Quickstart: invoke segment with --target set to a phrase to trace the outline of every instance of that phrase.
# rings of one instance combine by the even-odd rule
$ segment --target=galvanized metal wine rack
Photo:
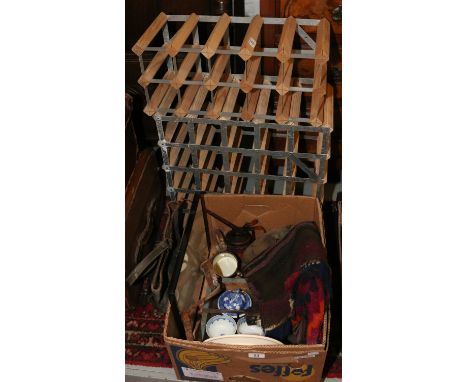
[[[327,20],[245,17],[182,15],[166,15],[162,12],[132,48],[139,57],[142,75],[138,81],[145,90],[147,104],[144,111],[155,119],[166,175],[167,189],[172,199],[177,198],[177,194],[197,191],[214,192],[301,194],[323,197],[323,185],[326,181],[331,134],[333,127],[333,91],[326,81],[326,69],[329,56],[329,24]],[[263,25],[282,25],[282,33],[278,47],[261,47],[261,29]],[[314,78],[292,78],[294,62],[297,58],[314,60]],[[230,24],[249,24],[242,46],[230,46]],[[280,63],[280,69],[277,76],[260,75],[262,57],[275,57]],[[214,27],[206,41],[200,43],[199,23],[214,23]],[[245,63],[244,73],[232,73],[230,56],[239,56]],[[163,40],[163,46],[149,46],[161,29]],[[145,68],[143,52],[156,52],[151,61]],[[293,49],[294,37],[301,39],[307,49]],[[183,24],[174,35],[170,34],[169,23]],[[315,41],[303,28],[314,30]]]

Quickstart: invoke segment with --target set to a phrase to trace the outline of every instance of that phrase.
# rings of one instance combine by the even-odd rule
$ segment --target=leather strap
[[[130,273],[126,280],[130,286],[143,276],[150,275],[149,286],[155,303],[159,305],[164,298],[164,289],[167,284],[168,278],[167,264],[169,260],[171,251],[173,246],[173,235],[176,234],[176,239],[178,238],[179,212],[182,202],[168,202],[166,205],[166,212],[167,218],[161,234],[161,241],[155,244],[154,248],[144,257]]]
[[[201,263],[200,268],[202,272],[203,272],[208,285],[211,290],[213,290],[217,288],[219,284],[218,277],[214,270],[213,264],[212,263],[213,257],[209,257],[209,258]]]
[[[187,309],[182,311],[181,316],[187,340],[193,341],[193,334],[194,328],[192,324],[193,317],[197,314],[198,310],[202,310],[205,303],[218,295],[222,291],[222,287],[219,283],[216,288],[203,298],[189,306]]]
[[[154,268],[154,261],[162,254],[169,249],[169,245],[167,241],[162,241],[157,243],[153,250],[145,256],[143,260],[139,263],[137,265],[130,273],[126,280],[129,285],[133,285],[133,284],[138,278],[152,269],[151,264]]]

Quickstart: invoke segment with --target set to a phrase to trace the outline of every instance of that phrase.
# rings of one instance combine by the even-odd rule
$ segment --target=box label
[[[184,375],[184,376],[191,378],[199,378],[212,380],[223,381],[223,377],[221,373],[203,370],[199,370],[183,367],[181,368]]]
[[[259,359],[262,358],[262,359],[265,358],[265,354],[263,353],[248,353],[248,357],[251,358]]]
[[[319,353],[317,352],[310,352],[306,355],[303,355],[295,357],[297,359],[312,358],[316,357]]]

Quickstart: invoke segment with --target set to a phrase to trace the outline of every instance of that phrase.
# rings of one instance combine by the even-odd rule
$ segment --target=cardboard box
[[[164,339],[178,378],[183,380],[200,381],[260,381],[264,382],[275,381],[305,381],[316,382],[320,381],[327,351],[329,330],[329,314],[326,314],[322,344],[310,345],[239,346],[215,344],[184,340],[178,332],[170,307],[169,307],[164,330]],[[315,221],[320,229],[324,245],[324,232],[320,202],[316,198],[301,196],[206,194],[202,201],[208,209],[222,216],[237,225],[241,225],[256,218],[263,227],[267,230],[305,221]],[[185,309],[199,297],[206,286],[201,272],[186,265],[186,269],[181,274],[178,285],[181,289],[179,295],[178,304],[180,310]],[[191,260],[186,263],[198,264],[209,255],[205,237],[199,227],[204,225],[200,206],[197,212],[187,251],[187,258],[201,256],[198,260]],[[210,215],[207,222],[211,233],[221,224]]]

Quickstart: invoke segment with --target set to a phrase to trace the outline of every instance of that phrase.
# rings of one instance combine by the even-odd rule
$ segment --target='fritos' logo
[[[178,351],[176,355],[179,360],[183,363],[192,368],[199,370],[203,369],[209,366],[212,366],[231,362],[229,358],[220,354],[215,353],[211,353],[203,351],[193,350],[187,350],[183,349]]]

